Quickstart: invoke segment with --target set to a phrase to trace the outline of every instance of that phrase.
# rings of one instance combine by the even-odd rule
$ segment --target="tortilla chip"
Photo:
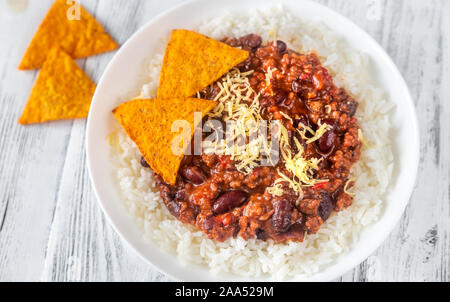
[[[54,48],[49,54],[48,58],[38,76],[27,104],[22,115],[19,120],[20,124],[24,125],[64,119],[87,118],[91,102],[96,86],[85,73],[81,70],[73,59],[67,54],[58,48]]]
[[[231,69],[245,60],[249,57],[249,53],[243,50],[231,47],[225,44],[191,31],[185,30],[173,30],[171,37],[165,53],[158,91],[158,98],[183,97],[191,97],[206,87],[219,79]]]
[[[57,46],[61,48],[73,58],[77,59],[117,49],[118,45],[105,31],[104,29],[83,7],[79,6],[80,20],[69,20],[68,16],[71,17],[77,13],[77,7],[78,3],[67,4],[67,0],[56,0],[48,12],[31,42],[19,66],[19,70],[36,69],[42,67],[50,50]]]
[[[194,129],[198,126],[194,124],[194,112],[201,112],[203,117],[217,105],[215,101],[189,98],[173,98],[171,99],[153,99],[155,100],[143,99],[133,100],[127,103],[121,105],[113,111],[116,118],[125,130],[128,135],[136,144],[142,155],[153,170],[163,178],[165,182],[174,185],[176,181],[177,176],[180,165],[183,158],[183,154],[177,156],[172,151],[172,145],[174,138],[181,134],[172,132],[172,126],[175,121],[183,120],[188,122],[191,128],[191,139]]]

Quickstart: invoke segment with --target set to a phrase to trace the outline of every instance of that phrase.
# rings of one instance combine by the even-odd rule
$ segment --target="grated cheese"
[[[274,68],[272,69],[269,67],[266,73],[266,83],[268,87],[271,83],[272,78],[273,80],[273,72],[278,70],[276,69],[278,68]]]
[[[349,184],[355,181],[355,179],[349,179],[344,186],[344,187],[343,191],[347,194],[351,196],[355,196],[356,194],[357,193],[351,192],[349,192],[348,189]]]
[[[284,179],[280,178],[276,180],[275,179],[274,185],[273,183],[272,187],[267,188],[267,192],[273,196],[281,197],[284,193],[283,186],[282,184],[283,180]]]
[[[281,111],[280,110],[281,115],[292,123],[293,123],[293,119],[285,113]]]
[[[366,146],[370,148],[373,147],[372,144],[371,144],[367,141],[363,135],[363,133],[361,129],[358,129],[358,138],[361,143]]]
[[[253,70],[242,74],[238,69],[234,69],[223,78],[218,84],[220,91],[215,100],[219,103],[209,115],[211,117],[220,117],[226,122],[233,122],[233,129],[227,129],[228,138],[217,142],[212,142],[207,148],[211,147],[219,154],[230,155],[232,160],[236,161],[236,167],[238,171],[247,174],[251,173],[260,163],[265,155],[271,154],[272,147],[272,143],[267,141],[265,135],[259,135],[262,127],[266,124],[261,115],[261,108],[259,102],[259,96],[251,87],[248,78],[253,72]],[[271,157],[268,155],[268,160],[273,164]],[[231,146],[226,142],[232,142]]]
[[[268,36],[273,40],[271,41],[276,42],[278,39],[277,31],[276,28],[272,27],[268,33]]]
[[[303,193],[302,186],[313,186],[319,181],[313,178],[313,174],[314,170],[318,170],[318,166],[322,159],[313,158],[309,159],[304,158],[304,149],[301,143],[295,137],[294,140],[298,153],[293,155],[290,149],[288,131],[283,125],[280,125],[280,151],[285,163],[286,170],[292,174],[292,178],[280,172],[277,172],[281,178],[289,184],[289,187],[299,194],[299,198],[303,199]]]
[[[292,154],[288,132],[284,125],[278,121],[264,121],[261,114],[262,109],[259,103],[259,95],[251,87],[248,78],[254,71],[242,73],[237,69],[233,69],[218,82],[219,92],[215,99],[219,103],[209,115],[211,117],[220,117],[226,122],[233,122],[232,129],[227,129],[227,138],[219,141],[209,142],[208,148],[213,148],[217,154],[230,155],[235,164],[236,169],[242,173],[249,174],[257,167],[259,167],[264,155],[270,155],[273,147],[272,141],[268,141],[266,135],[260,135],[261,126],[266,125],[268,129],[275,129],[271,126],[276,124],[278,131],[271,136],[278,135],[279,141],[280,153],[288,173],[278,171],[279,177],[271,187],[267,188],[267,192],[274,196],[283,196],[283,182],[299,195],[299,200],[303,199],[303,187],[327,181],[314,179],[314,170],[318,170],[321,159],[313,158],[307,160],[304,156],[304,148],[297,138],[294,138],[295,146],[298,151],[296,154]],[[302,129],[297,130],[302,138],[309,144],[319,139],[331,126],[323,123],[316,132],[305,125],[300,124]],[[266,75],[266,80],[270,80],[275,69],[269,69]],[[287,114],[280,112],[289,122],[294,122]],[[306,138],[306,131],[310,132],[314,137]],[[268,156],[267,158],[273,166],[272,157]]]
[[[314,134],[314,136],[306,141],[307,145],[308,144],[312,143],[318,140],[328,131],[332,129],[332,128],[330,125],[326,124],[321,124],[319,128]]]

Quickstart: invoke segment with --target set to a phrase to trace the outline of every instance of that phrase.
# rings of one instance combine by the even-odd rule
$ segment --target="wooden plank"
[[[448,120],[444,119],[442,113],[448,110],[448,104],[441,98],[443,70],[445,65],[442,47],[444,36],[448,36],[448,30],[442,26],[448,9],[442,1],[419,2],[403,1],[400,7],[393,5],[390,1],[387,9],[390,13],[390,26],[384,29],[383,46],[393,58],[410,87],[418,112],[421,134],[421,161],[418,183],[407,210],[399,225],[376,254],[381,266],[380,279],[388,281],[402,280],[413,281],[447,280],[442,274],[444,268],[441,257],[448,260],[448,240],[439,240],[441,232],[449,232],[449,222],[443,218],[444,213],[448,213],[448,186],[449,180],[448,171],[450,159],[449,154],[440,152],[443,144],[449,145],[442,139],[441,131],[449,127]],[[438,256],[438,249],[447,249],[447,253]]]
[[[0,39],[2,43],[0,50],[0,143],[0,180],[0,280],[13,281],[28,281],[37,280],[44,263],[46,243],[53,215],[57,187],[65,157],[66,146],[70,137],[71,122],[61,122],[56,125],[49,125],[22,127],[17,124],[17,120],[26,101],[36,75],[36,71],[18,72],[17,67],[22,55],[40,20],[35,16],[44,16],[51,0],[30,2],[28,10],[21,13],[9,13],[5,0],[1,2]],[[23,39],[17,39],[18,35]]]

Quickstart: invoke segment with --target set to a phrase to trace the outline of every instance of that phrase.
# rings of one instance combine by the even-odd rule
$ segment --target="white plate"
[[[216,17],[218,12],[244,10],[281,4],[294,15],[312,17],[325,23],[336,32],[346,38],[352,47],[369,55],[372,61],[381,86],[387,93],[390,100],[396,104],[397,108],[393,117],[395,162],[394,183],[386,198],[386,208],[378,222],[364,231],[358,244],[348,253],[339,257],[335,263],[306,279],[297,278],[290,281],[327,281],[338,277],[365,260],[385,239],[401,217],[411,195],[415,182],[419,160],[419,136],[418,125],[414,107],[409,91],[399,71],[385,52],[370,36],[346,18],[321,5],[305,0],[233,0],[221,1],[197,0],[183,4],[153,19],[131,37],[121,48],[110,63],[101,79],[93,99],[87,127],[87,159],[91,180],[100,205],[111,223],[124,240],[141,256],[159,270],[179,280],[188,281],[243,281],[243,278],[229,275],[212,275],[204,268],[182,265],[173,257],[161,251],[155,246],[142,238],[142,233],[128,214],[121,202],[113,166],[108,160],[109,148],[105,138],[112,132],[115,123],[111,111],[127,97],[135,95],[140,91],[140,77],[143,71],[143,62],[157,50],[158,44],[163,37],[167,38],[172,29],[194,27],[202,20]]]

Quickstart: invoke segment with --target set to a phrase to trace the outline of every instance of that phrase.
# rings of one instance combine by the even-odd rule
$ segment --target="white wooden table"
[[[8,3],[21,0],[0,0],[0,281],[171,281],[168,277],[154,270],[136,255],[115,233],[105,219],[97,203],[87,173],[85,153],[85,121],[68,121],[21,128],[16,122],[27,99],[37,72],[18,72],[17,67],[29,41],[53,0],[26,1],[26,7],[13,9]],[[346,16],[363,28],[385,48],[402,72],[411,90],[419,116],[421,135],[421,162],[418,182],[410,203],[401,221],[387,240],[367,261],[342,277],[337,281],[450,281],[450,33],[450,0],[318,0]],[[117,41],[124,43],[130,35],[154,16],[185,0],[81,0],[82,4],[100,20]],[[98,81],[113,53],[78,61],[94,80]]]

